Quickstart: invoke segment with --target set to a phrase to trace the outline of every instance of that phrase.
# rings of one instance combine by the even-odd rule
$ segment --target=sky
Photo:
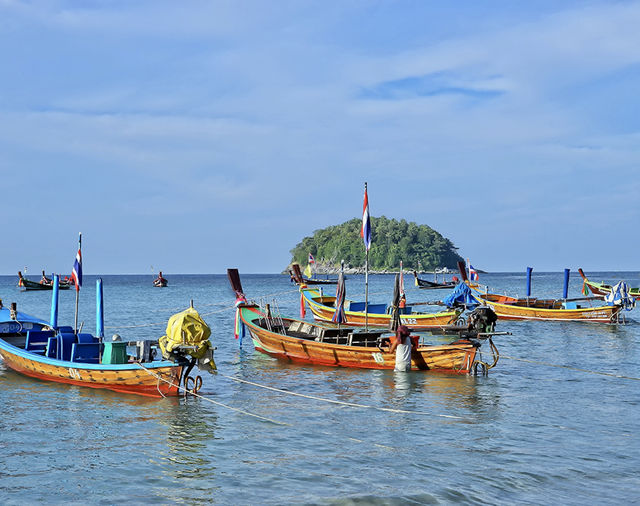
[[[371,214],[429,225],[451,240],[476,268],[494,272],[534,270],[639,270],[640,167],[640,2],[620,1],[453,2],[352,0],[336,1],[117,1],[0,0],[0,143],[1,209],[5,232],[0,251],[0,274],[14,274],[19,270],[70,273],[81,231],[84,271],[89,274],[222,273],[230,266],[246,273],[280,272],[290,263],[290,250],[305,236],[362,215],[363,187],[367,181]]]

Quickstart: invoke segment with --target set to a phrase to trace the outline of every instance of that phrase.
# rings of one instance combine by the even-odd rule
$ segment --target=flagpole
[[[366,252],[365,259],[365,332],[368,332],[368,270],[369,248],[365,241],[365,248]],[[367,196],[367,182],[365,182],[365,196]],[[367,204],[368,207],[368,201]]]
[[[369,259],[368,248],[366,251],[365,274],[365,332],[368,332],[368,257]],[[365,182],[365,186],[366,188],[366,184]]]
[[[78,283],[79,281],[76,277],[76,287],[75,308],[75,321],[74,332],[77,336],[78,330],[78,316],[79,294],[79,287]],[[81,233],[79,233],[79,250],[81,253]]]

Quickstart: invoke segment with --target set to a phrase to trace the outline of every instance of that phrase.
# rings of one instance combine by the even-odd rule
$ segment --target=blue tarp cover
[[[32,323],[48,325],[48,322],[18,311],[16,320],[11,320],[10,313],[10,309],[5,307],[0,308],[0,323],[10,323],[16,321],[24,323]]]
[[[443,299],[443,303],[449,307],[453,307],[455,305],[466,305],[467,308],[471,309],[479,305],[477,301],[472,295],[472,291],[468,285],[464,283],[459,283],[453,290],[450,295]]]

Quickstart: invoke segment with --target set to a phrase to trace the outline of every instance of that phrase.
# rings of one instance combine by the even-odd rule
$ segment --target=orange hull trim
[[[17,372],[38,379],[93,388],[107,389],[122,393],[133,394],[154,397],[175,396],[179,394],[178,388],[174,386],[179,383],[182,368],[178,365],[152,368],[153,373],[172,383],[172,385],[153,376],[143,369],[139,367],[128,369],[91,369],[83,367],[81,363],[73,364],[73,367],[53,365],[33,360],[11,353],[5,349],[0,351],[0,356],[8,367]]]

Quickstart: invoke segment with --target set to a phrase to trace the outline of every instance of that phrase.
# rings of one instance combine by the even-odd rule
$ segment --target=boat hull
[[[604,306],[570,309],[547,309],[513,304],[507,304],[494,301],[480,295],[474,296],[480,304],[490,307],[495,312],[499,319],[508,320],[538,320],[561,321],[580,321],[606,323],[610,323],[615,322],[620,309],[618,306]],[[508,299],[506,296],[501,298]],[[510,299],[514,301],[518,299]]]
[[[599,283],[591,281],[586,277],[581,268],[579,271],[584,283],[592,293],[592,294],[603,297],[611,294],[612,287],[609,285],[603,283]],[[640,288],[630,288],[628,292],[630,296],[637,300],[640,300]]]
[[[352,346],[319,342],[312,340],[293,337],[270,331],[256,324],[255,321],[259,314],[254,308],[241,308],[241,317],[250,332],[254,346],[258,350],[276,358],[290,362],[328,366],[373,369],[395,369],[395,353],[390,353],[383,348],[367,346]],[[434,371],[452,374],[467,374],[471,372],[477,353],[477,345],[466,339],[453,344],[432,346],[420,346],[412,352],[411,370]]]
[[[53,290],[53,283],[49,284],[41,283],[23,279],[18,286],[23,288],[24,290],[29,291]],[[70,288],[70,284],[66,283],[59,283],[59,290],[66,290]]]
[[[178,385],[181,377],[182,367],[171,362],[147,363],[143,364],[145,369],[136,364],[107,365],[78,363],[51,359],[22,350],[0,340],[0,357],[9,368],[24,375],[43,380],[69,384],[86,387],[112,390],[116,392],[154,397],[174,396],[179,394]]]

